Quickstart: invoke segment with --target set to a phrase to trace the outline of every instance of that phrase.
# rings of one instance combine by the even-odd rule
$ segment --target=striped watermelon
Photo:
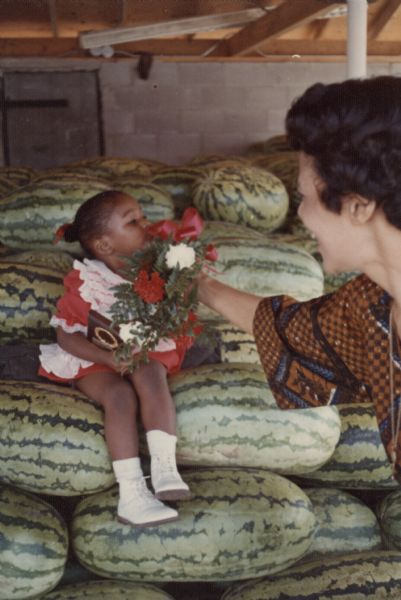
[[[260,365],[243,363],[205,365],[172,375],[168,380],[177,410],[177,459],[180,464],[201,465],[260,467],[287,474],[310,471],[316,469],[331,457],[339,438],[340,423],[336,407],[321,407],[295,411],[285,411],[278,409]]]
[[[91,181],[95,180],[104,184],[109,188],[111,187],[111,178],[104,175],[92,173],[83,169],[81,170],[75,167],[61,166],[63,167],[55,167],[39,171],[36,175],[33,181],[36,185],[42,182],[58,180],[61,181],[65,180],[70,181],[72,178],[76,183],[81,182],[85,183],[88,179]]]
[[[312,503],[318,526],[312,543],[303,560],[309,561],[324,555],[346,553],[381,549],[382,545],[380,527],[373,511],[362,501],[346,491],[327,488],[315,488],[304,490]]]
[[[338,557],[319,558],[318,560],[295,566],[273,577],[268,577],[243,584],[235,585],[224,593],[221,600],[370,600],[389,599],[398,600],[401,596],[401,556],[400,552],[382,551],[345,554]]]
[[[249,165],[247,157],[240,156],[224,155],[214,154],[216,155],[200,155],[195,157],[190,161],[189,166],[203,167],[217,167],[228,166],[239,167]]]
[[[390,549],[401,550],[401,522],[400,518],[401,508],[401,490],[398,489],[387,494],[379,503],[377,509],[377,514],[382,532],[385,546]]]
[[[256,364],[261,364],[254,337],[250,334],[246,333],[227,322],[211,322],[209,325],[217,337],[218,341],[221,363],[230,363],[237,362]]]
[[[63,283],[62,276],[59,271],[45,267],[2,260],[0,264],[0,344],[21,340],[36,342],[54,340],[55,331],[49,324],[49,320],[54,312],[57,300],[63,294]]]
[[[272,231],[279,228],[284,222],[287,214],[289,204],[288,195],[283,184],[278,178],[262,169],[249,166],[240,167],[227,167],[206,169],[205,174],[194,183],[193,190],[193,203],[205,219],[228,221],[245,225],[263,231]]]
[[[0,198],[6,195],[19,187],[13,180],[8,178],[7,176],[3,175],[0,174]]]
[[[150,181],[164,190],[171,195],[175,208],[176,217],[179,218],[187,207],[191,207],[193,203],[192,196],[192,188],[194,183],[202,174],[202,169],[195,167],[170,166],[160,169],[151,177]]]
[[[105,489],[115,482],[104,437],[103,418],[102,410],[91,402],[84,396],[68,387],[43,383],[12,381],[0,381],[0,429],[2,433],[0,440],[0,476],[1,480],[32,492],[62,496],[72,496],[92,493]]]
[[[397,487],[397,482],[392,479],[391,469],[382,444],[375,415],[373,404],[367,403],[337,405],[341,420],[341,434],[339,442],[330,460],[318,470],[308,474],[304,482],[312,485],[317,483],[336,487],[360,489],[387,489]]]
[[[287,233],[285,232],[273,232],[268,235],[268,240],[279,244],[284,243],[295,247],[305,251],[309,253],[321,264],[321,259],[320,255],[317,251],[317,244],[316,240],[307,235]]]
[[[9,194],[0,200],[0,241],[6,245],[17,248],[55,248],[52,243],[56,229],[62,224],[72,220],[79,206],[88,198],[98,193],[110,189],[108,185],[95,178],[81,178],[66,175],[62,178],[48,179],[34,182]],[[61,243],[58,247],[73,250],[72,245]]]
[[[55,270],[60,274],[66,274],[73,267],[74,257],[66,252],[54,250],[55,251],[45,250],[34,250],[17,251],[14,249],[7,254],[4,258],[0,256],[0,260],[9,262],[10,261],[27,265],[33,265]]]
[[[169,193],[162,188],[154,184],[144,181],[136,181],[127,176],[119,178],[114,184],[115,188],[135,198],[141,206],[146,217],[153,222],[165,219],[174,219],[175,212],[173,200]]]
[[[224,239],[248,240],[261,239],[265,240],[266,238],[265,234],[249,227],[243,225],[222,221],[214,221],[206,220],[204,223],[204,228],[199,237],[206,242],[214,242],[217,240],[221,241]]]
[[[206,581],[242,579],[277,572],[291,565],[306,552],[311,543],[315,528],[315,518],[311,504],[304,492],[289,480],[267,471],[238,469],[199,469],[186,472],[185,477],[193,494],[193,499],[179,504],[180,521],[143,529],[122,525],[116,520],[117,488],[84,499],[77,505],[71,527],[72,542],[76,556],[85,567],[100,575],[117,579],[158,582],[167,581]]]
[[[284,224],[282,229],[290,233],[303,236],[311,237],[309,231],[303,224],[298,215],[298,209],[301,199],[298,190],[298,176],[299,168],[297,152],[290,151],[284,152],[269,153],[262,155],[254,156],[251,161],[253,165],[262,168],[278,177],[285,187],[289,197],[289,210]]]
[[[17,489],[0,485],[0,600],[7,600],[36,598],[54,588],[62,577],[67,557],[68,545],[68,535],[66,525],[55,509],[46,502],[32,495]]]
[[[0,177],[5,178],[9,180],[13,183],[15,187],[19,187],[24,186],[34,180],[38,172],[33,169],[29,167],[20,167],[4,166],[0,166]]]
[[[262,296],[270,296],[284,294],[292,296],[299,300],[307,300],[321,295],[323,291],[323,273],[319,264],[309,253],[289,244],[273,242],[268,239],[263,240],[255,237],[254,239],[240,240],[219,240],[217,237],[214,241],[218,254],[218,259],[214,266],[218,273],[211,272],[210,275],[231,286]]]
[[[157,161],[145,159],[134,159],[118,157],[96,157],[98,158],[84,159],[77,162],[70,163],[65,166],[68,171],[73,168],[76,173],[81,173],[92,176],[105,178],[113,180],[122,176],[139,175],[146,177],[150,176],[154,172],[164,167],[164,164]]]
[[[108,580],[90,581],[61,587],[43,596],[43,600],[81,600],[84,598],[90,600],[174,600],[171,595],[150,584]]]

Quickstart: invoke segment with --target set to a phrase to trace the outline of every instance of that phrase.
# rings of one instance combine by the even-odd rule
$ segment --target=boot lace
[[[159,473],[177,474],[177,469],[174,457],[170,456],[156,456],[151,460],[154,460],[154,465],[155,470]]]

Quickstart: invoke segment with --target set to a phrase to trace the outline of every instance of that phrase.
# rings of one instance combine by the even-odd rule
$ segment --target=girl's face
[[[347,216],[347,211],[343,209],[340,214],[330,211],[321,200],[321,194],[324,184],[314,168],[313,158],[301,152],[299,156],[299,170],[298,187],[302,200],[298,209],[298,214],[304,224],[318,241],[318,249],[322,256],[325,272],[332,273],[356,270],[355,258],[358,253],[355,244],[355,233]]]
[[[112,245],[114,255],[129,256],[134,252],[143,247],[147,239],[146,229],[147,223],[141,208],[136,200],[128,195],[121,193],[115,203],[115,207],[109,220],[107,230],[107,236],[109,241]]]

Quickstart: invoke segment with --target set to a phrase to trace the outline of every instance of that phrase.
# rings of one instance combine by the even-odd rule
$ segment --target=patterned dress
[[[263,299],[258,305],[254,320],[254,333],[262,364],[278,405],[283,409],[302,408],[327,404],[373,402],[383,444],[389,458],[391,438],[389,360],[389,321],[391,298],[384,290],[365,276],[361,275],[349,282],[337,291],[306,302],[299,302],[287,296],[279,296]],[[395,353],[392,358],[394,370],[395,410],[397,415],[400,401],[401,381],[401,358]],[[401,475],[401,452],[397,458],[397,475]]]
[[[57,303],[57,311],[49,323],[55,327],[60,327],[68,333],[80,333],[87,336],[89,311],[91,309],[110,319],[109,309],[115,300],[111,287],[126,282],[123,278],[113,272],[101,261],[86,259],[82,262],[75,260],[73,270],[64,278],[65,293]],[[95,372],[108,371],[113,371],[109,366],[98,364],[77,357],[65,351],[57,344],[40,345],[40,368],[38,374],[55,381],[69,382]],[[173,340],[166,340],[160,343],[153,352],[149,352],[149,357],[164,364],[169,374],[180,370],[186,352],[191,346],[194,339],[186,336],[181,336]]]

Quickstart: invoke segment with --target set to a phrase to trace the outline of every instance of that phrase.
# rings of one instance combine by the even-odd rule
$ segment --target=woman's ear
[[[376,210],[376,202],[368,199],[358,194],[350,194],[344,199],[343,206],[343,210],[346,210],[352,224],[357,225],[363,225],[370,221]]]

